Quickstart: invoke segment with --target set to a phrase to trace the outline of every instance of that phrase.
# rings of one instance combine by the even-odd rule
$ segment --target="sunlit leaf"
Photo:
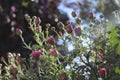
[[[111,30],[110,37],[110,41],[112,45],[112,48],[113,46],[115,50],[119,55],[120,53],[120,41],[117,36],[119,36],[117,34],[118,28],[113,25],[114,24],[109,23],[109,30]]]

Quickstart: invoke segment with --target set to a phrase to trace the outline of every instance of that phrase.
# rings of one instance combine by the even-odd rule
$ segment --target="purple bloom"
[[[53,45],[55,42],[55,40],[53,36],[50,36],[50,37],[46,39],[46,43]]]
[[[57,50],[53,48],[54,49],[50,49],[50,54],[55,55],[57,54]]]
[[[39,60],[39,56],[42,55],[42,51],[40,50],[35,50],[37,51],[32,51],[31,55],[34,60]]]
[[[72,28],[71,24],[68,24],[66,27],[67,32],[70,33],[72,32]]]
[[[99,71],[99,75],[103,77],[107,75],[107,71],[106,68],[100,68]]]
[[[74,31],[76,35],[76,36],[80,36],[81,34],[81,28],[79,27],[77,28],[75,28]]]

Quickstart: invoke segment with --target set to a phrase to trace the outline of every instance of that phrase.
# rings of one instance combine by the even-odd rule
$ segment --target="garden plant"
[[[0,59],[4,64],[5,65],[1,64],[1,66],[0,73],[1,71],[0,79],[3,80],[100,80],[98,79],[107,80],[119,80],[120,78],[120,63],[119,65],[120,58],[119,60],[120,55],[119,42],[120,36],[119,34],[120,30],[120,26],[115,26],[111,23],[108,21],[104,21],[102,20],[103,16],[101,14],[100,19],[101,20],[97,20],[92,12],[88,13],[89,21],[89,27],[82,27],[81,23],[81,19],[80,17],[76,17],[76,12],[73,11],[71,14],[74,18],[76,22],[76,27],[73,27],[73,26],[69,20],[66,25],[59,21],[57,24],[57,28],[61,31],[57,32],[55,27],[52,27],[52,25],[48,23],[47,25],[46,23],[46,30],[42,30],[43,27],[41,26],[42,20],[38,17],[35,16],[31,17],[28,15],[24,16],[28,22],[29,26],[30,29],[33,34],[34,41],[29,43],[25,42],[23,37],[22,30],[19,28],[16,29],[16,33],[21,39],[24,45],[23,47],[24,47],[32,51],[29,55],[29,59],[27,61],[26,59],[21,57],[20,53],[17,53],[19,54],[9,52],[8,55],[8,62],[6,62],[2,56]],[[72,44],[74,49],[71,51],[68,50],[67,40],[71,44]],[[58,45],[57,42],[60,38],[63,42],[62,45]],[[50,35],[51,31],[54,31],[52,32],[58,36]],[[77,58],[76,62],[75,58]]]

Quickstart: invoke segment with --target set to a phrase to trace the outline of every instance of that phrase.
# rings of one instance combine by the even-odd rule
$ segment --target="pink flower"
[[[31,55],[34,60],[39,60],[39,56],[42,55],[42,51],[40,50],[35,50],[37,51],[32,51]]]
[[[53,48],[54,49],[50,49],[50,54],[55,55],[57,54],[57,50]]]
[[[67,74],[64,72],[60,74],[60,76],[61,80],[67,80]]]
[[[22,30],[20,28],[16,28],[16,35],[21,35],[22,34]]]
[[[76,12],[75,11],[71,11],[73,12],[71,13],[72,17],[76,17]]]
[[[71,24],[68,24],[66,27],[67,32],[70,33],[72,32],[72,28]]]
[[[79,27],[77,28],[75,28],[74,31],[76,35],[76,36],[80,36],[81,34],[81,28]]]
[[[106,68],[100,68],[99,71],[99,75],[103,77],[107,75],[107,71]]]
[[[18,71],[17,67],[13,67],[11,70],[11,73],[14,75],[18,73]]]
[[[46,43],[53,45],[55,42],[55,40],[53,36],[50,36],[50,37],[46,39]]]

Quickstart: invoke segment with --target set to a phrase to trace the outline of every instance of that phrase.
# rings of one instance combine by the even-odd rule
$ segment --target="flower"
[[[60,76],[61,80],[67,80],[67,74],[64,72],[60,74]]]
[[[37,32],[41,32],[42,31],[42,27],[41,26],[37,26],[36,29]]]
[[[11,80],[18,80],[16,78],[12,78]]]
[[[17,12],[17,10],[15,6],[11,6],[11,12],[13,13]]]
[[[35,17],[34,19],[36,23],[41,23],[41,19],[39,17]]]
[[[92,19],[94,18],[93,13],[92,11],[88,13],[89,18]]]
[[[4,57],[2,56],[0,56],[0,61],[3,61],[4,59]]]
[[[46,43],[53,45],[55,42],[55,40],[53,36],[50,36],[50,37],[46,39]]]
[[[71,13],[72,17],[76,17],[76,12],[75,11],[71,11],[73,12]]]
[[[72,28],[71,24],[68,24],[66,27],[67,32],[70,33],[72,32]]]
[[[81,34],[81,28],[79,27],[77,28],[75,28],[74,31],[76,35],[76,36],[80,36]]]
[[[102,67],[104,68],[100,68],[99,70],[99,74],[102,78],[103,77],[107,75],[107,71],[106,68]]]
[[[13,67],[11,70],[11,73],[14,75],[18,73],[18,71],[17,67]]]
[[[9,58],[13,57],[13,54],[10,52],[8,52],[8,56]]]
[[[76,23],[79,25],[81,23],[81,19],[80,18],[76,18]]]
[[[22,30],[20,28],[16,28],[16,35],[21,35],[22,34]]]
[[[40,50],[35,50],[37,51],[32,51],[31,55],[34,60],[39,60],[39,56],[42,55],[42,51]]]
[[[57,50],[53,48],[54,49],[50,49],[50,54],[55,55],[57,54]]]
[[[22,59],[19,55],[16,59],[18,63],[22,63],[23,60]]]
[[[26,13],[24,16],[27,21],[29,21],[31,19],[29,15],[29,14]]]
[[[105,55],[105,53],[104,52],[100,52],[99,55],[102,59]]]

